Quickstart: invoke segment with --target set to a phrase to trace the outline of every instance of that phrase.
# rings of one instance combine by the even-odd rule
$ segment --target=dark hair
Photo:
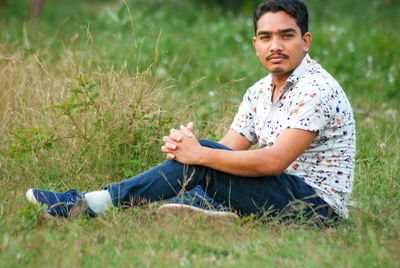
[[[257,6],[254,12],[254,23],[255,33],[257,34],[258,21],[262,15],[268,12],[272,12],[275,13],[279,11],[283,11],[285,12],[295,19],[296,23],[301,30],[302,36],[308,31],[308,12],[307,7],[303,1],[299,0],[267,0]]]

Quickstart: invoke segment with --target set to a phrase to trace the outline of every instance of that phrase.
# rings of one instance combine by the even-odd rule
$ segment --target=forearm
[[[257,177],[271,175],[278,175],[286,168],[277,155],[274,155],[273,150],[268,149],[264,149],[240,151],[234,151],[220,150],[203,147],[198,159],[198,164],[204,166],[232,174],[236,175],[252,177]]]

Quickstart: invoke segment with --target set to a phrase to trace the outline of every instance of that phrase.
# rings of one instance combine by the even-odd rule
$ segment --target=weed
[[[31,231],[40,226],[47,220],[46,216],[48,207],[47,205],[43,205],[36,203],[28,203],[26,206],[22,207],[17,216],[19,219],[17,227],[16,232],[20,233],[21,232],[26,233]]]

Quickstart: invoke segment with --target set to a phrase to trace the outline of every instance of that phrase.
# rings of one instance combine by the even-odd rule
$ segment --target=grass
[[[399,34],[395,23],[400,11],[398,1],[338,1],[325,2],[314,0],[306,1],[310,9],[310,30],[313,35],[311,54],[342,84],[353,106],[357,125],[357,155],[353,199],[358,206],[350,207],[350,218],[334,229],[315,229],[310,227],[272,223],[267,225],[249,220],[227,224],[208,224],[204,218],[177,218],[157,219],[153,208],[147,206],[125,210],[112,210],[104,217],[93,220],[86,219],[46,221],[41,215],[43,208],[27,204],[24,194],[32,186],[62,191],[73,187],[85,191],[100,188],[109,183],[129,177],[163,161],[160,138],[172,127],[193,119],[197,137],[219,140],[226,132],[246,88],[266,74],[259,64],[252,47],[252,20],[247,3],[242,11],[226,9],[197,1],[134,0],[124,3],[100,1],[47,2],[39,21],[31,21],[29,15],[30,1],[0,1],[0,197],[0,267],[33,266],[161,266],[249,266],[284,266],[399,267],[400,201],[399,108],[400,64]]]

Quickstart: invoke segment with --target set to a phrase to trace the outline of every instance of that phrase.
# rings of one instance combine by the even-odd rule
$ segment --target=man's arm
[[[227,133],[219,143],[220,143],[232,149],[233,150],[247,150],[250,148],[251,144],[251,143],[248,139],[241,135],[237,132],[231,129],[227,132]]]
[[[175,160],[185,164],[202,165],[218,170],[237,175],[253,177],[272,175],[278,175],[284,171],[296,158],[306,150],[315,137],[316,133],[298,129],[286,129],[281,133],[272,147],[268,149],[246,150],[233,151],[219,150],[201,146],[198,142],[194,135],[189,138],[183,133],[190,130],[182,130],[174,132],[168,137],[164,137],[165,144],[162,148],[163,153],[173,154]],[[230,139],[236,135],[231,133],[231,138],[226,136],[221,143],[225,140],[226,144],[229,144]],[[237,146],[243,146],[244,143]]]

